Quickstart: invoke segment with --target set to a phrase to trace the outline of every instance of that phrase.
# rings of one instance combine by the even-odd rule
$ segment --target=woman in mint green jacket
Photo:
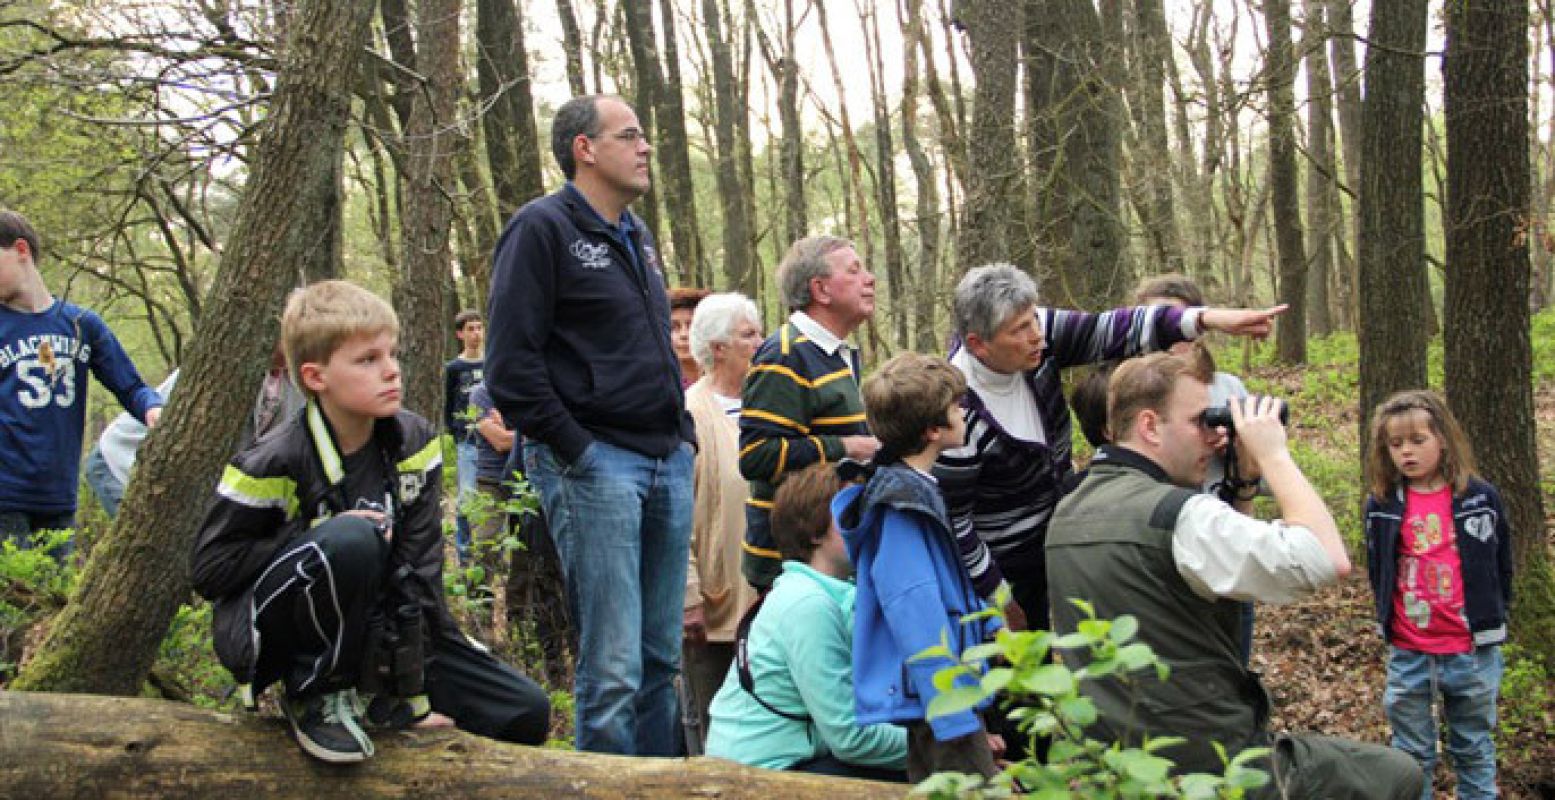
[[[844,543],[830,520],[829,501],[841,485],[831,465],[817,464],[783,482],[773,502],[772,533],[785,560],[780,574],[751,624],[747,641],[749,690],[742,684],[738,662],[732,667],[711,705],[707,754],[759,767],[905,782],[906,737],[904,728],[889,724],[861,726],[855,720],[852,678],[852,619],[854,588],[847,580],[852,571]]]

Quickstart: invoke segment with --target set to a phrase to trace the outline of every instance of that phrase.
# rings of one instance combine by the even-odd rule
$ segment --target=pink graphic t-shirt
[[[1473,651],[1472,640],[1464,614],[1464,595],[1461,564],[1453,525],[1451,485],[1434,492],[1424,494],[1408,489],[1398,548],[1398,563],[1391,642],[1401,648],[1429,654],[1453,654]]]

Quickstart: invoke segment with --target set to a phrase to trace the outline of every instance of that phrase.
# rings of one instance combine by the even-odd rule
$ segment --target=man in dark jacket
[[[577,747],[581,750],[640,755],[674,755],[676,742],[674,678],[680,667],[682,603],[691,529],[693,426],[685,409],[678,363],[670,339],[669,309],[660,262],[649,231],[626,207],[649,189],[649,144],[632,108],[615,96],[588,96],[564,103],[553,122],[552,151],[569,182],[555,193],[527,204],[509,221],[495,252],[490,302],[486,380],[496,409],[523,434],[525,472],[538,491],[559,553],[580,638],[575,687]]]

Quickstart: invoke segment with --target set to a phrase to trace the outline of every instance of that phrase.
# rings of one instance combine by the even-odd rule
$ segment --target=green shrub
[[[50,551],[69,542],[72,535],[70,531],[41,531],[31,536],[31,549],[21,549],[12,541],[0,542],[0,686],[6,685],[15,675],[29,631],[34,625],[56,614],[65,604],[78,576],[73,558],[60,563],[49,555]]]
[[[1542,738],[1555,728],[1555,690],[1551,689],[1552,679],[1539,660],[1515,644],[1506,644],[1503,649],[1505,667],[1500,692],[1499,724],[1497,732],[1498,749],[1506,750],[1513,739],[1530,736]]]
[[[1220,751],[1226,768],[1222,775],[1196,773],[1171,777],[1172,762],[1157,753],[1183,740],[1174,737],[1146,738],[1138,748],[1104,743],[1089,737],[1085,731],[1098,720],[1098,710],[1080,688],[1088,680],[1112,677],[1132,686],[1134,673],[1152,669],[1160,680],[1169,680],[1169,669],[1146,644],[1134,641],[1140,623],[1128,614],[1111,621],[1097,619],[1093,608],[1083,600],[1071,600],[1086,615],[1075,632],[1059,636],[1047,631],[999,631],[994,642],[968,648],[957,660],[945,644],[920,652],[914,659],[945,657],[958,661],[935,675],[937,694],[927,709],[931,718],[972,708],[996,694],[1022,705],[1011,713],[1019,719],[1019,729],[1035,743],[1037,737],[1050,737],[1046,763],[1031,757],[1012,764],[989,783],[977,776],[954,773],[936,773],[914,790],[934,798],[1012,797],[1017,786],[1028,796],[1042,800],[1062,798],[1238,798],[1268,782],[1268,774],[1249,765],[1269,754],[1268,748],[1250,748],[1229,759]],[[1054,659],[1055,650],[1087,654],[1088,664],[1075,671]],[[991,608],[963,618],[968,621],[999,614]],[[957,687],[953,683],[961,676],[971,676],[978,685]],[[982,671],[985,661],[1001,657],[1007,664]],[[1005,590],[995,603],[1000,607],[1009,600]]]

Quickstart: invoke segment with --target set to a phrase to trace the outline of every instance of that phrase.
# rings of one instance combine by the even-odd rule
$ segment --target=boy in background
[[[445,392],[444,417],[445,429],[454,439],[456,446],[456,547],[460,564],[465,565],[469,561],[471,542],[471,527],[462,509],[476,488],[478,451],[473,437],[473,422],[469,413],[471,393],[475,386],[483,381],[483,362],[484,324],[479,312],[467,309],[455,316],[455,336],[462,346],[461,353],[444,366]]]
[[[387,302],[346,281],[326,281],[292,292],[282,318],[283,345],[292,379],[308,397],[306,411],[240,453],[226,469],[193,551],[194,589],[214,604],[213,639],[218,656],[252,700],[253,692],[281,680],[285,691],[281,704],[298,745],[310,756],[332,764],[364,761],[375,753],[361,719],[392,729],[444,714],[464,730],[505,741],[537,745],[547,736],[549,700],[535,684],[463,635],[448,612],[442,589],[441,444],[427,420],[401,408],[401,377],[397,356],[399,321]],[[356,691],[363,682],[375,695],[370,702]]]
[[[864,725],[886,722],[906,724],[908,735],[907,773],[915,784],[936,772],[949,771],[993,777],[999,772],[994,760],[1003,749],[1002,739],[988,733],[977,711],[971,709],[927,719],[927,708],[937,694],[934,673],[955,663],[948,657],[913,659],[920,652],[945,643],[954,657],[991,637],[998,623],[988,619],[964,623],[962,617],[985,608],[961,561],[942,496],[930,471],[942,450],[962,446],[966,424],[959,403],[966,390],[965,378],[945,360],[906,352],[890,360],[862,386],[862,396],[870,429],[881,442],[866,485],[843,488],[831,505],[857,573],[853,658],[857,722]],[[971,676],[961,675],[954,685],[975,685]]]
[[[164,400],[144,382],[111,330],[96,313],[52,296],[37,267],[41,240],[25,216],[0,208],[0,455],[0,539],[26,549],[37,531],[74,529],[89,372],[113,393],[122,406],[148,427],[155,427]],[[65,557],[70,549],[68,544],[55,557]]]

